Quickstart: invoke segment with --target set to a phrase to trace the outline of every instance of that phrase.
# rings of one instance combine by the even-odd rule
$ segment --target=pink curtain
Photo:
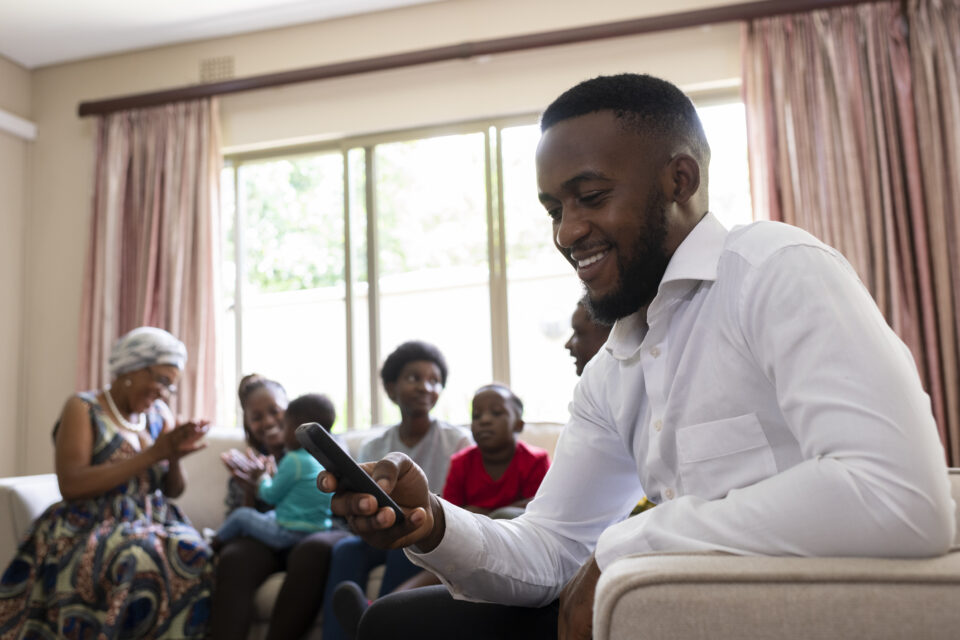
[[[107,364],[110,348],[117,337],[137,326],[149,325],[166,329],[186,343],[189,358],[176,397],[170,401],[175,415],[214,418],[216,406],[215,285],[219,266],[217,222],[219,199],[220,144],[217,104],[212,99],[109,114],[99,118],[92,222],[84,286],[77,382],[80,389],[98,388],[109,382]]]
[[[800,226],[842,251],[854,266],[893,328],[911,349],[929,395],[950,463],[960,465],[960,320],[957,210],[960,203],[960,94],[957,75],[960,64],[960,26],[956,0],[916,0],[909,3],[880,2],[758,20],[745,24],[743,36],[744,94],[747,112],[752,190],[756,215]]]

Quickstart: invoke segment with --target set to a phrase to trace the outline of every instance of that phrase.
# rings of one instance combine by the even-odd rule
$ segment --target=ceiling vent
[[[200,61],[200,83],[210,83],[228,80],[234,78],[234,60],[233,56],[221,56],[203,59]]]

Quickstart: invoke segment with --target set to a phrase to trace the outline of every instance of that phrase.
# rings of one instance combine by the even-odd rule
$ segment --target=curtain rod
[[[333,78],[453,60],[506,53],[713,24],[754,19],[876,1],[872,0],[763,0],[600,24],[471,42],[329,64],[282,72],[278,72],[92,101],[80,102],[78,116],[100,115],[127,109],[150,107],[169,103]]]

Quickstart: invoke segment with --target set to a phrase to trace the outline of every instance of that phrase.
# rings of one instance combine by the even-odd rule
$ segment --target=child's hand
[[[246,484],[252,486],[256,486],[260,477],[267,469],[267,458],[258,454],[249,448],[245,455],[235,449],[232,449],[227,452],[221,454],[221,459],[230,472],[233,477]]]

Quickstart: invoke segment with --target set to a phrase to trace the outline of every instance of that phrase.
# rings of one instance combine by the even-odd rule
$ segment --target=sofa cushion
[[[614,562],[600,578],[594,615],[594,637],[598,639],[643,638],[729,639],[746,640],[766,638],[836,638],[857,637],[877,639],[911,638],[938,639],[955,638],[960,625],[960,551],[942,557],[927,559],[749,557],[714,554],[654,554],[628,557]]]

